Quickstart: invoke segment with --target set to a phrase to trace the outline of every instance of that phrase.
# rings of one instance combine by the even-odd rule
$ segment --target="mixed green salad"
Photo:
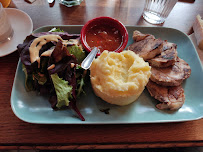
[[[27,91],[37,91],[41,94],[50,94],[49,101],[53,109],[61,109],[65,107],[69,107],[73,109],[77,113],[81,120],[85,120],[78,109],[76,105],[76,99],[83,93],[84,81],[86,75],[86,71],[81,68],[80,64],[86,56],[84,51],[79,41],[80,37],[80,34],[70,34],[59,29],[55,28],[50,31],[38,33],[27,36],[22,45],[21,43],[17,48],[20,55],[21,61],[23,65],[23,70],[25,74],[26,79],[25,80],[25,87]],[[62,39],[67,42],[65,46],[62,41],[58,40],[58,42],[50,41],[45,44],[40,48],[39,53],[39,60],[31,63],[30,51],[30,47],[32,43],[35,39],[45,35],[59,35]],[[41,55],[45,52],[52,51],[49,55]]]

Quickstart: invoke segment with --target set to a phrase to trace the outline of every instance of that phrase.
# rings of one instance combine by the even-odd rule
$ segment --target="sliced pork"
[[[160,68],[152,67],[151,70],[151,74],[152,72],[150,79],[154,82],[155,82],[160,85],[167,86],[177,86],[181,85],[181,84],[185,79],[189,78],[189,77],[191,73],[191,69],[190,67],[184,60],[177,57],[177,59],[174,65],[166,68]]]
[[[184,90],[181,85],[184,80],[190,77],[191,73],[191,69],[189,65],[182,59],[178,57],[177,49],[177,45],[173,43],[168,42],[167,40],[163,41],[160,39],[155,39],[154,35],[141,33],[141,32],[137,30],[133,32],[133,37],[134,43],[129,46],[128,49],[133,51],[145,60],[149,62],[151,66],[151,76],[147,86],[146,86],[151,96],[160,101],[161,102],[155,106],[161,110],[165,109],[174,110],[178,110],[184,104],[185,100]]]
[[[157,108],[161,110],[167,109],[172,110],[177,110],[182,107],[183,103],[184,105],[185,99],[184,90],[180,84],[180,86],[170,87],[161,86],[155,83],[150,80],[146,86],[151,96],[160,101],[160,103],[156,105]]]
[[[165,41],[164,40],[163,46],[163,50],[160,55],[159,55],[152,59],[148,60],[148,62],[149,62],[151,66],[156,67],[166,67],[174,65],[176,61],[177,57],[178,54],[176,48],[177,50],[177,46],[176,44]]]
[[[152,35],[150,34],[144,34],[139,31],[135,30],[133,33],[133,40],[136,42],[143,40],[147,37],[149,38],[150,37],[154,39],[156,38]]]
[[[143,39],[141,37],[138,42],[135,42],[128,47],[127,49],[128,49],[135,52],[137,54],[145,60],[145,61],[153,58],[157,55],[161,53],[163,48],[163,41],[160,39],[156,39],[152,36],[148,36]]]

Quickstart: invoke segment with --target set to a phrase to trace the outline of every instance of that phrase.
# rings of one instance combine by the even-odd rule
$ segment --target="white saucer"
[[[0,45],[0,57],[2,57],[11,53],[17,50],[17,45],[23,43],[23,42],[26,37],[27,36],[31,34],[33,29],[33,24],[31,19],[29,15],[26,13],[18,9],[12,8],[5,8],[6,12],[8,16],[14,31],[13,37],[11,38],[12,39],[1,44]]]

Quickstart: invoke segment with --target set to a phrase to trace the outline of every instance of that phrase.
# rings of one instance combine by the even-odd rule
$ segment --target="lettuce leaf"
[[[73,97],[71,96],[72,90],[72,86],[68,85],[68,82],[60,78],[59,77],[57,73],[54,74],[53,75],[52,73],[51,78],[53,82],[57,97],[57,102],[56,107],[60,109],[61,107],[65,106],[69,106],[70,100],[68,99]]]
[[[38,73],[33,73],[33,77],[35,78],[38,83],[38,84],[43,85],[47,82],[47,78],[46,75],[42,74],[41,75],[39,71]]]
[[[48,32],[65,32],[59,28],[53,28]]]
[[[80,97],[81,93],[84,93],[85,95],[85,91],[83,89],[84,84],[85,85],[83,76],[81,79],[77,81],[77,83],[79,86],[76,91],[77,91],[77,97]]]
[[[86,57],[85,52],[86,51],[83,51],[82,47],[77,45],[71,45],[73,46],[68,46],[67,48],[70,54],[74,55],[76,58],[78,63],[80,64],[84,59]]]
[[[59,109],[64,106],[68,106],[76,111],[81,120],[85,120],[77,108],[76,103],[77,93],[78,95],[83,92],[84,81],[82,77],[83,69],[80,68],[78,64],[85,58],[85,53],[79,42],[80,34],[70,34],[61,30],[56,28],[56,29],[50,32],[45,32],[37,33],[30,35],[24,40],[23,44],[19,44],[17,47],[23,66],[23,70],[25,74],[25,86],[27,91],[33,91],[35,90],[40,92],[40,94],[50,94],[50,100],[53,101],[52,108],[55,109]],[[51,56],[40,56],[40,66],[38,67],[38,61],[31,63],[30,58],[29,48],[34,39],[40,36],[49,34],[53,34],[61,36],[62,40],[67,40],[69,43],[68,47],[64,47],[65,49],[60,48],[58,53],[54,48]],[[53,47],[57,47],[57,43],[53,42],[47,42],[40,50],[39,55]],[[56,61],[56,56],[53,54],[55,53],[58,55],[59,52],[61,59]],[[55,66],[53,69],[47,70],[47,67],[51,66],[53,63]],[[74,63],[75,65],[73,68],[70,63]],[[79,43],[72,43],[77,42]]]
[[[27,92],[35,90],[33,84],[33,82],[32,75],[27,73],[27,71],[24,64],[22,64],[22,70],[24,71],[25,75],[25,85],[26,91],[29,91]]]

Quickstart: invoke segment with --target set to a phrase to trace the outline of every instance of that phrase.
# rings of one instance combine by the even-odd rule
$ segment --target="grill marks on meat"
[[[183,60],[178,57],[174,65],[164,68],[151,67],[151,75],[149,83],[146,86],[151,96],[160,101],[160,103],[156,105],[157,108],[161,110],[166,109],[173,110],[177,110],[182,107],[185,101],[184,89],[181,87],[182,82],[190,76],[191,72],[190,66]]]
[[[163,50],[160,55],[159,55],[152,59],[148,60],[148,62],[149,62],[151,66],[156,67],[168,67],[175,64],[178,54],[176,49],[177,47],[177,45],[176,44],[165,41],[164,40],[163,46]]]
[[[156,105],[157,108],[161,110],[167,109],[172,110],[177,110],[183,106],[185,99],[184,90],[180,84],[180,86],[170,87],[162,86],[157,84],[150,80],[146,86],[151,96],[160,101],[160,103]]]
[[[162,43],[164,43],[163,46],[163,51],[173,48],[177,48],[177,45],[173,43],[171,43],[166,40]]]
[[[163,41],[160,39],[155,39],[154,36],[148,35],[137,35],[137,38],[134,34],[134,38],[136,41],[128,47],[128,49],[133,51],[145,60],[145,61],[153,58],[157,55],[161,53],[163,48]]]
[[[183,60],[178,57],[177,60],[174,65],[166,68],[160,68],[152,67],[151,70],[151,74],[152,72],[150,79],[160,85],[165,86],[177,86],[181,85],[182,82],[190,76],[191,72],[190,66]]]
[[[177,110],[183,106],[185,99],[184,90],[181,85],[183,81],[189,77],[191,73],[190,66],[182,59],[178,58],[177,48],[176,44],[165,41],[159,39],[155,39],[154,35],[148,34],[144,34],[138,31],[133,31],[133,37],[134,43],[129,46],[128,49],[133,51],[145,60],[149,62],[151,66],[151,76],[147,86],[146,86],[151,96],[161,102],[155,106],[161,110],[166,109],[173,110]]]

